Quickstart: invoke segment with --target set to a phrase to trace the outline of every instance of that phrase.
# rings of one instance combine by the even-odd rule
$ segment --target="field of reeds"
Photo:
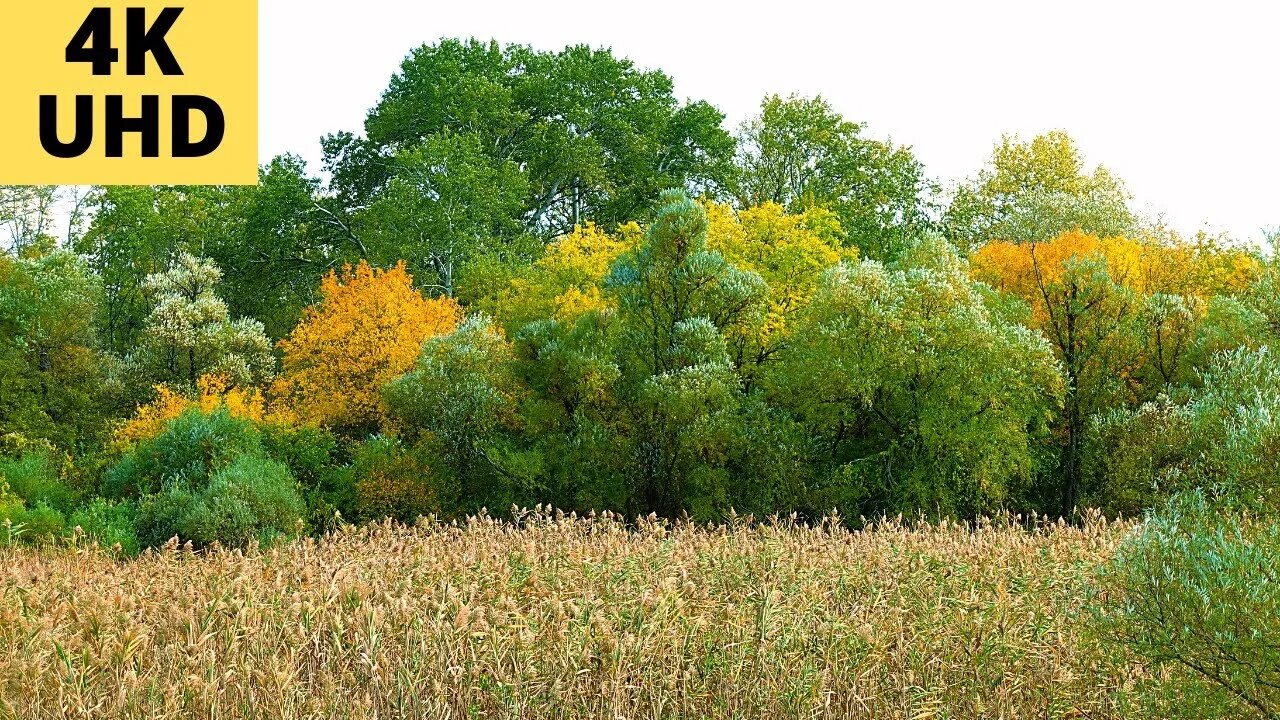
[[[1029,530],[1014,524],[881,525],[855,533],[838,526],[739,523],[717,528],[530,514],[517,524],[480,518],[462,525],[374,526],[247,552],[219,550],[198,554],[176,547],[123,562],[96,548],[0,548],[0,718],[380,718],[403,717],[723,718],[1125,718],[1125,700],[1140,671],[1117,663],[1085,633],[1090,572],[1130,527],[1098,520],[1079,526],[1044,524]]]

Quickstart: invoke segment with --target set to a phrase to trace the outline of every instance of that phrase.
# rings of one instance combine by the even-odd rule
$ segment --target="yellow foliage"
[[[972,259],[972,272],[975,277],[1003,291],[1012,293],[1033,302],[1040,293],[1040,287],[1060,282],[1070,260],[1097,257],[1105,260],[1109,274],[1116,283],[1140,292],[1145,280],[1141,258],[1141,246],[1136,242],[1122,238],[1104,239],[1078,232],[1067,232],[1048,242],[1036,243],[1017,243],[1002,241],[988,243],[975,253]]]
[[[388,270],[374,269],[363,261],[356,267],[345,266],[341,274],[330,272],[321,283],[321,301],[307,310],[297,327],[278,344],[284,355],[282,373],[271,388],[273,397],[287,406],[301,422],[331,427],[348,427],[377,424],[382,418],[379,388],[412,368],[425,339],[453,331],[460,319],[462,310],[452,298],[427,299],[415,288],[403,262]]]
[[[644,232],[635,222],[620,226],[613,235],[588,222],[550,244],[542,258],[535,262],[526,274],[513,280],[497,300],[494,315],[501,326],[512,329],[534,320],[550,317],[567,321],[589,312],[609,307],[609,301],[600,290],[600,286],[613,263],[625,252],[637,246]]]
[[[790,214],[781,205],[770,202],[736,212],[728,205],[703,202],[708,219],[708,248],[721,254],[729,262],[740,269],[757,272],[769,286],[769,312],[761,329],[761,340],[785,332],[790,318],[808,303],[824,270],[844,260],[856,259],[856,250],[840,248],[835,242],[840,226],[833,214],[823,208],[814,208],[798,214]]]
[[[1060,280],[1070,258],[1099,257],[1105,259],[1110,276],[1117,283],[1141,295],[1160,293],[1206,298],[1214,295],[1241,291],[1251,284],[1259,271],[1256,259],[1244,251],[1220,247],[1209,241],[1188,242],[1177,239],[1166,241],[1098,237],[1078,232],[1067,232],[1048,242],[1034,243],[991,242],[977,251],[972,258],[973,276],[999,289],[1016,294],[1037,306],[1040,301],[1039,284],[1050,285]]]
[[[156,397],[152,402],[139,407],[134,417],[117,428],[114,439],[118,447],[126,448],[159,435],[170,421],[192,408],[199,408],[201,412],[208,413],[224,407],[231,416],[261,422],[268,418],[262,393],[258,389],[233,387],[225,377],[217,375],[205,375],[198,379],[196,397],[191,397],[175,391],[164,385],[156,385]]]

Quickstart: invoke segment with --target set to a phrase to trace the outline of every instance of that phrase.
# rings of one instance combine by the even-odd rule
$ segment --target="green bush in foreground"
[[[1266,718],[1280,717],[1280,523],[1252,516],[1227,503],[1214,504],[1199,490],[1176,496],[1148,517],[1146,522],[1120,548],[1101,573],[1102,594],[1098,613],[1103,634],[1168,673],[1167,680],[1154,688],[1161,716],[1228,717],[1244,712]]]
[[[286,464],[268,457],[260,432],[247,420],[232,417],[223,409],[208,413],[191,409],[171,422],[160,435],[139,445],[108,472],[106,487],[120,498],[138,498],[137,537],[143,547],[161,546],[173,536],[203,548],[216,542],[233,547],[297,531],[307,514],[296,479]]]
[[[140,505],[137,522],[139,538],[145,546],[158,546],[175,536],[198,547],[206,547],[216,542],[230,546],[244,546],[254,540],[265,540],[295,532],[301,524],[306,510],[293,478],[283,464],[260,456],[244,455],[213,474],[206,486],[200,487],[175,481],[159,493],[145,498]]]

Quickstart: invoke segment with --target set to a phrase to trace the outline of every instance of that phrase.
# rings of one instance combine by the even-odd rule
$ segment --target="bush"
[[[45,543],[62,535],[66,525],[65,517],[62,513],[43,502],[38,503],[31,507],[6,502],[0,498],[0,524],[5,524],[6,528],[0,528],[0,545],[19,540],[31,543]]]
[[[317,531],[326,531],[336,528],[342,516],[355,517],[354,500],[348,477],[344,476],[343,468],[338,467],[345,452],[331,432],[326,429],[312,426],[296,427],[270,424],[262,427],[262,441],[268,456],[285,464],[300,485],[307,509],[308,524]]]
[[[1203,492],[1193,491],[1175,496],[1156,512],[1124,543],[1101,573],[1102,596],[1098,616],[1103,636],[1117,640],[1131,652],[1169,671],[1168,681],[1158,688],[1161,714],[1179,712],[1187,717],[1228,717],[1243,711],[1270,718],[1280,714],[1280,595],[1280,575],[1275,558],[1280,557],[1280,523],[1251,516],[1230,503],[1212,503]]]
[[[350,472],[355,499],[355,508],[358,518],[367,520],[392,517],[405,522],[411,522],[422,516],[440,512],[439,498],[432,480],[432,472],[421,451],[404,447],[397,439],[378,436],[356,448]]]
[[[175,536],[202,548],[215,542],[238,547],[251,541],[294,532],[307,514],[295,478],[286,464],[268,457],[261,432],[248,420],[232,417],[224,407],[209,413],[191,409],[169,423],[161,434],[139,445],[108,472],[104,487],[117,497],[140,497],[136,531],[142,546],[159,546]]]
[[[77,504],[77,494],[65,481],[55,452],[51,450],[30,450],[15,458],[0,458],[0,481],[7,482],[10,490],[25,501],[27,505],[43,504],[63,512],[71,510]]]
[[[103,482],[103,493],[110,497],[129,498],[157,492],[168,482],[178,482],[198,486],[206,485],[211,473],[244,455],[261,455],[265,453],[261,434],[250,420],[234,417],[223,407],[207,414],[193,407],[171,421],[159,435],[138,445],[107,472]]]
[[[162,491],[143,500],[138,511],[137,525],[139,540],[146,546],[159,546],[175,536],[201,549],[216,542],[228,546],[243,546],[254,540],[267,541],[278,536],[295,534],[304,520],[305,506],[298,492],[296,482],[284,464],[256,455],[243,455],[212,474],[207,485],[199,487],[177,479]]]
[[[136,505],[130,502],[113,503],[102,498],[96,498],[91,503],[73,512],[67,522],[69,528],[79,527],[89,539],[96,541],[103,547],[110,548],[119,545],[123,553],[128,556],[136,555],[140,548],[136,527]]]
[[[1265,347],[1257,350],[1243,349],[1218,355],[1202,374],[1200,387],[1186,391],[1187,400],[1183,405],[1169,402],[1148,403],[1132,411],[1116,411],[1095,422],[1091,439],[1089,497],[1096,504],[1131,513],[1159,497],[1199,487],[1212,496],[1229,497],[1256,510],[1280,507],[1280,363]]]

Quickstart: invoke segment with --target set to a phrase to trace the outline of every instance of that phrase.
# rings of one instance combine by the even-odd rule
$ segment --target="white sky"
[[[1270,2],[1076,1],[1072,3],[908,0],[830,3],[795,0],[768,3],[647,0],[632,2],[445,0],[261,0],[261,158],[294,151],[319,168],[319,136],[341,129],[361,131],[363,119],[410,48],[445,37],[477,37],[553,49],[580,43],[609,47],[645,68],[661,68],[674,78],[677,96],[708,100],[726,113],[730,129],[754,112],[765,93],[823,94],[848,119],[869,123],[870,134],[912,146],[931,176],[946,182],[976,173],[1003,132],[1027,137],[1051,129],[1067,130],[1092,162],[1105,163],[1127,182],[1141,212],[1163,212],[1176,228],[1188,232],[1207,226],[1244,239],[1261,237],[1261,228],[1280,225],[1280,133],[1276,129],[1278,5]]]

